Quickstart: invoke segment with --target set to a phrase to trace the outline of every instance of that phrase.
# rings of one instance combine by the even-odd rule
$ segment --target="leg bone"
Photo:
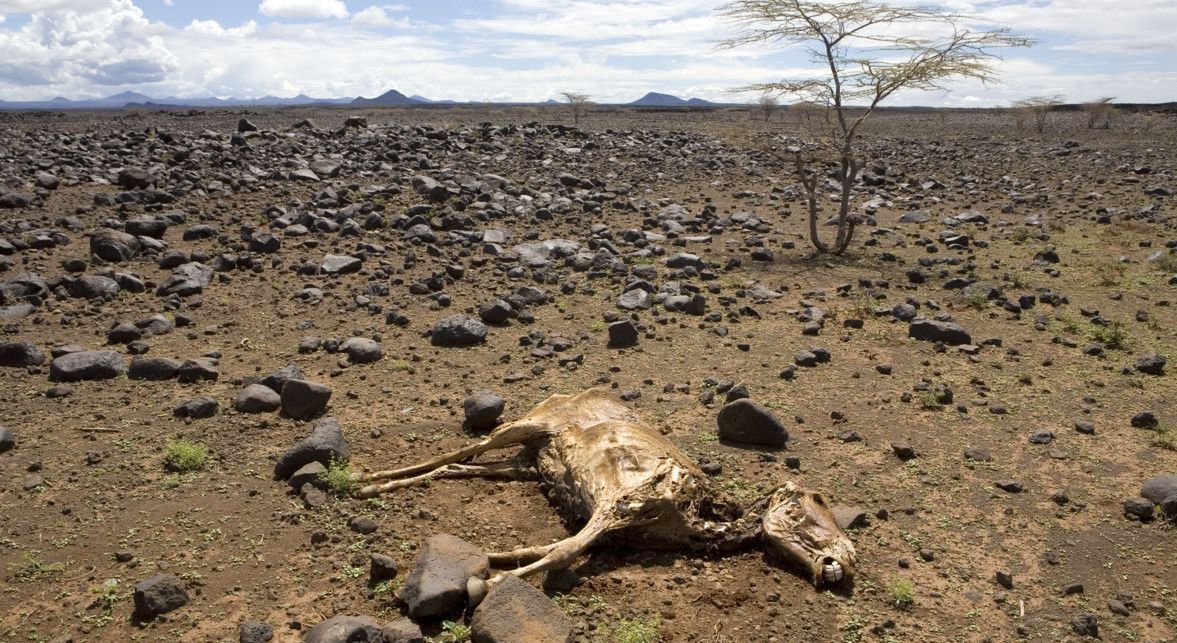
[[[447,465],[463,461],[489,451],[504,448],[522,443],[544,430],[547,425],[521,421],[507,424],[496,430],[493,434],[478,442],[420,463],[399,469],[378,471],[359,476],[358,481],[369,481],[410,477],[437,469]]]

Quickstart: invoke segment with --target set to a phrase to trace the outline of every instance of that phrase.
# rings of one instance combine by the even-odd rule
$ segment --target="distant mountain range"
[[[187,98],[173,97],[155,98],[136,92],[127,91],[104,98],[74,100],[63,97],[57,97],[48,101],[29,101],[11,102],[0,100],[0,110],[56,110],[121,109],[131,107],[208,107],[291,106],[321,104],[326,105],[352,103],[352,98],[313,98],[303,94],[290,98],[267,96],[252,99],[224,98]]]
[[[697,98],[692,98],[687,100],[671,95],[654,92],[650,92],[641,98],[625,105],[636,107],[720,107],[724,105]]]
[[[302,94],[289,98],[270,96],[246,99],[232,98],[182,98],[176,97],[154,98],[138,92],[128,91],[103,98],[74,100],[62,96],[45,101],[25,101],[11,102],[0,100],[0,110],[77,110],[143,108],[207,108],[328,105],[348,105],[362,107],[488,104],[478,101],[433,100],[417,95],[407,96],[394,89],[373,98],[315,98]],[[650,92],[638,100],[621,106],[644,107],[720,107],[725,105],[696,98],[687,100],[668,94]],[[495,104],[512,105],[559,105],[561,101],[550,99],[539,103],[509,102]]]

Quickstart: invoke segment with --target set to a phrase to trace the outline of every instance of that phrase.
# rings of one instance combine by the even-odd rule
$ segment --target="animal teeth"
[[[836,582],[841,581],[844,576],[843,570],[841,566],[837,561],[823,565],[823,578],[828,582]]]

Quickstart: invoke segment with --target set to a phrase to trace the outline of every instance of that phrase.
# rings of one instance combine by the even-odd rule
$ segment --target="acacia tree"
[[[1082,104],[1081,108],[1087,117],[1087,127],[1092,130],[1098,125],[1104,129],[1109,129],[1111,119],[1117,109],[1112,103],[1114,97],[1105,97],[1093,101]]]
[[[563,92],[562,95],[568,101],[569,107],[574,119],[574,124],[578,125],[580,119],[587,109],[589,102],[589,95],[571,92]]]
[[[1026,118],[1033,118],[1036,130],[1040,134],[1044,132],[1047,121],[1051,112],[1062,104],[1062,97],[1058,95],[1032,97],[1013,102],[1013,108],[1019,123],[1018,128]]]
[[[818,175],[808,169],[815,159],[806,157],[800,147],[788,148],[794,158],[795,170],[808,196],[810,240],[819,253],[843,254],[853,237],[855,222],[849,215],[851,192],[861,165],[856,144],[861,126],[881,103],[900,90],[945,90],[948,79],[969,77],[987,84],[996,80],[995,65],[999,59],[993,49],[1033,44],[1030,39],[1012,34],[1007,28],[988,25],[974,17],[933,8],[892,6],[880,0],[830,2],[821,0],[737,0],[721,7],[718,12],[736,29],[736,36],[720,42],[722,49],[757,44],[803,46],[822,71],[810,76],[749,85],[736,90],[794,96],[824,107],[826,138],[817,149],[836,163],[840,194],[835,243],[829,245],[818,235]],[[937,36],[909,35],[933,31],[929,27],[944,34]]]
[[[757,103],[758,108],[765,122],[768,123],[772,116],[777,110],[779,106],[779,101],[776,95],[766,94],[759,97]]]

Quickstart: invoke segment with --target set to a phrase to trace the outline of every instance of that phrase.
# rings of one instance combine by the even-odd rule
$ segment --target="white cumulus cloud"
[[[0,12],[21,13],[67,10],[89,10],[101,8],[111,4],[110,0],[0,0]]]
[[[373,29],[395,27],[393,26],[405,27],[409,26],[409,19],[404,17],[394,19],[388,15],[385,8],[375,5],[366,8],[354,14],[351,21],[352,26],[365,29]]]
[[[131,0],[106,0],[101,8],[86,10],[58,10],[31,14],[27,23],[15,30],[0,30],[0,87],[12,94],[29,93],[29,87],[59,87],[58,93],[78,93],[80,87],[93,94],[112,86],[132,86],[161,82],[178,69],[179,61],[163,44],[164,27],[148,21]]]
[[[258,22],[251,20],[238,27],[226,29],[214,20],[193,20],[184,30],[187,32],[209,36],[224,37],[244,37],[252,34],[258,29]]]
[[[275,17],[314,19],[331,18],[346,19],[350,14],[343,0],[263,0],[259,6],[259,12],[264,15]]]

